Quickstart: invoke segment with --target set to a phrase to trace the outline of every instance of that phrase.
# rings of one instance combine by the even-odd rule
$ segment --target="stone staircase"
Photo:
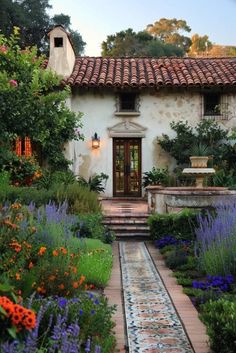
[[[145,206],[144,202],[137,201],[123,202],[114,201],[114,203],[107,205],[105,214],[103,224],[107,226],[114,231],[118,240],[131,239],[149,239],[149,227],[147,223],[147,219],[149,215]]]

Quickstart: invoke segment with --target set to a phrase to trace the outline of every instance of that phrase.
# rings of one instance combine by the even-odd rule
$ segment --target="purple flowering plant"
[[[225,276],[229,274],[236,275],[236,260],[235,256],[236,250],[236,204],[225,204],[217,207],[214,214],[209,212],[205,215],[198,214],[198,226],[195,230],[196,235],[195,250],[195,254],[198,259],[201,269],[211,275],[223,275]]]
[[[212,276],[208,275],[204,281],[200,281],[194,280],[192,283],[192,287],[196,289],[199,289],[207,291],[208,290],[214,290],[218,291],[227,292],[231,290],[232,288],[232,286],[230,286],[234,283],[234,279],[232,275],[220,276]]]

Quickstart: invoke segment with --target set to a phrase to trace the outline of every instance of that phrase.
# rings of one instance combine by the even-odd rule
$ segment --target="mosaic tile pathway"
[[[145,245],[143,242],[120,242],[120,247],[121,263],[125,310],[129,350],[130,353],[193,353],[192,349],[183,328],[162,281],[153,263]]]

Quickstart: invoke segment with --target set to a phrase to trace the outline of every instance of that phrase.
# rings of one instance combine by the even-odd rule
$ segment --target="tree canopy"
[[[120,56],[151,56],[155,57],[164,56],[183,56],[184,52],[182,49],[177,47],[176,45],[165,43],[162,41],[155,38],[146,31],[135,32],[130,28],[119,32],[114,35],[107,36],[107,40],[102,43],[102,55],[115,57]]]
[[[186,52],[188,51],[191,44],[191,39],[187,36],[183,35],[182,33],[190,32],[192,30],[191,29],[187,24],[185,20],[177,20],[176,18],[170,19],[162,18],[158,21],[157,21],[153,24],[149,24],[146,29],[148,33],[152,34],[151,35],[165,43],[176,45],[178,47],[182,49]]]
[[[212,48],[212,44],[209,40],[209,38],[207,35],[201,36],[197,34],[194,34],[191,39],[192,43],[189,52],[189,54],[192,56],[198,55],[206,52]]]
[[[77,54],[82,54],[86,43],[82,39],[81,35],[77,31],[73,31],[70,26],[70,17],[63,14],[55,15],[52,19],[47,12],[51,7],[48,0],[0,0],[0,29],[3,34],[8,37],[12,32],[15,25],[21,29],[21,35],[19,45],[23,48],[30,46],[37,46],[39,53],[46,53],[48,49],[48,44],[46,35],[53,25],[58,24],[59,19],[65,22],[59,24],[65,25],[66,29],[72,32],[72,36]]]
[[[80,116],[71,111],[66,105],[65,101],[69,94],[69,88],[58,89],[60,79],[54,72],[42,68],[42,64],[44,60],[44,56],[37,56],[37,48],[33,47],[26,50],[21,50],[18,44],[20,39],[17,28],[14,32],[8,40],[5,36],[0,35],[0,135],[0,143],[2,147],[8,142],[14,140],[16,136],[23,137],[29,137],[33,143],[36,143],[41,146],[42,154],[43,158],[48,161],[49,165],[58,169],[66,167],[68,163],[64,157],[63,150],[65,142],[74,139],[78,139],[77,128],[81,127]],[[3,160],[5,156],[0,156],[2,159]]]

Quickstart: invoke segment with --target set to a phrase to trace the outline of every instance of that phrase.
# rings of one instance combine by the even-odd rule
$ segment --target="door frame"
[[[141,197],[142,193],[142,138],[140,137],[113,137],[113,148],[112,146],[113,154],[113,197]],[[139,154],[138,158],[139,164],[139,174],[138,172],[139,178],[139,188],[137,192],[133,192],[127,193],[127,189],[128,181],[129,177],[126,175],[124,183],[125,183],[124,188],[125,189],[124,193],[117,193],[116,190],[116,148],[115,150],[116,145],[116,141],[120,141],[119,140],[129,141],[136,140],[138,141],[139,149]],[[126,161],[130,162],[129,161],[128,158],[129,160],[128,146],[125,146],[125,155]]]

